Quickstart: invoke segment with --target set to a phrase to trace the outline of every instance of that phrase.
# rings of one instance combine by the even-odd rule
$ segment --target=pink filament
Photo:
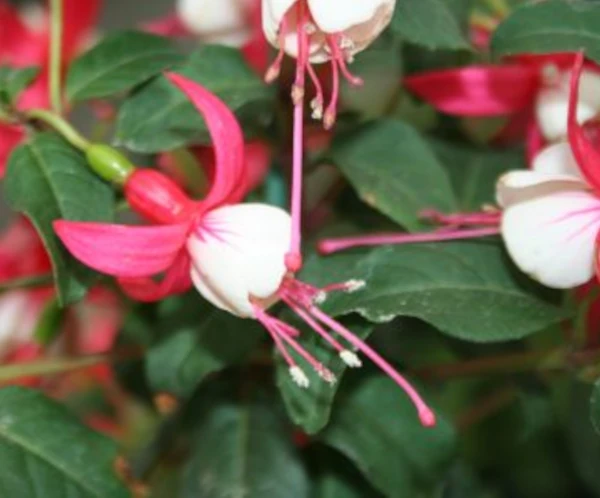
[[[258,320],[265,328],[271,336],[277,348],[282,355],[287,364],[291,367],[295,367],[298,365],[287,350],[282,340],[279,336],[277,329],[272,322],[273,319],[268,315],[258,306],[254,306],[255,313]]]
[[[418,243],[470,239],[496,235],[500,234],[500,230],[497,226],[492,228],[481,228],[466,230],[440,231],[432,233],[421,233],[411,234],[407,233],[389,234],[381,234],[365,236],[331,239],[324,239],[318,242],[318,249],[320,253],[326,255],[352,248],[360,247],[377,246],[391,244],[397,245],[402,244]]]
[[[436,422],[435,414],[425,403],[420,396],[407,380],[398,373],[393,367],[368,345],[343,326],[316,307],[312,306],[309,312],[317,319],[337,333],[361,351],[405,391],[417,409],[418,415],[423,426],[428,427],[434,426]]]
[[[474,225],[488,225],[497,226],[500,222],[501,216],[501,212],[477,213],[465,213],[445,214],[433,209],[427,209],[420,213],[421,218],[428,219],[437,223],[445,225],[457,226]]]

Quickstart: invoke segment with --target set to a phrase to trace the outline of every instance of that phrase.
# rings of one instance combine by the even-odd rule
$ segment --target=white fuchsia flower
[[[288,365],[291,377],[301,387],[308,387],[308,378],[290,351],[294,352],[327,382],[332,383],[336,380],[332,372],[301,345],[297,338],[300,331],[267,313],[268,307],[279,301],[284,302],[301,319],[339,353],[340,358],[350,367],[359,367],[361,363],[355,351],[361,351],[403,389],[414,403],[423,425],[434,426],[435,416],[411,385],[383,358],[367,344],[318,307],[328,291],[338,290],[354,292],[364,284],[356,281],[317,288],[298,280],[285,264],[285,255],[289,248],[292,221],[288,213],[277,207],[255,203],[241,204],[244,160],[243,136],[235,117],[220,100],[199,85],[175,73],[167,77],[185,93],[203,115],[212,138],[215,155],[215,170],[211,190],[202,201],[190,200],[173,181],[158,172],[145,169],[136,170],[125,180],[124,189],[129,205],[155,226],[130,226],[57,220],[54,225],[57,234],[73,255],[92,268],[117,277],[125,292],[138,300],[154,300],[189,289],[192,284],[212,304],[239,317],[258,320],[266,329]],[[165,277],[159,283],[152,278],[162,273]]]
[[[587,88],[585,80],[580,86],[584,63],[583,54],[577,54],[571,75],[567,113],[567,141],[552,145],[542,150],[536,157],[529,170],[516,170],[503,175],[497,183],[497,201],[502,210],[479,213],[448,215],[429,213],[428,217],[445,225],[440,231],[426,234],[391,234],[320,241],[320,251],[327,254],[352,247],[370,245],[395,244],[462,239],[501,234],[512,259],[522,271],[546,286],[556,288],[572,288],[587,283],[599,269],[598,240],[600,236],[600,152],[593,141],[591,131],[581,124],[580,92]]]

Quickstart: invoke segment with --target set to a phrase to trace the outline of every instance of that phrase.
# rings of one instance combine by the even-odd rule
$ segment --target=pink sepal
[[[509,114],[523,109],[532,103],[539,84],[538,72],[535,68],[516,64],[501,66],[474,66],[456,69],[429,72],[408,77],[404,81],[407,88],[438,109],[448,114],[468,116],[489,116]]]
[[[174,261],[179,251],[185,243],[189,225],[188,223],[162,226],[131,226],[59,220],[54,222],[54,227],[58,236],[71,253],[86,265],[98,271],[114,276],[126,278],[134,278],[150,276],[165,271]]]
[[[180,251],[173,264],[167,271],[163,279],[158,282],[150,278],[124,279],[119,279],[119,283],[126,294],[130,297],[139,301],[150,302],[162,299],[170,295],[182,293],[188,290],[191,286],[190,269],[190,259],[185,249]]]

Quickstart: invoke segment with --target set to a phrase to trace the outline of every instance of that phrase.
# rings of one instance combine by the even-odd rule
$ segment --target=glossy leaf
[[[277,353],[277,383],[283,398],[288,413],[293,422],[301,427],[307,434],[314,434],[321,430],[327,423],[330,417],[333,403],[341,381],[348,367],[340,358],[337,352],[327,344],[314,332],[303,329],[303,336],[298,341],[330,370],[336,376],[337,382],[332,385],[324,381],[309,367],[303,368],[310,381],[309,387],[304,389],[294,383],[289,373],[289,367]],[[359,319],[352,319],[345,323],[360,339],[366,339],[374,329],[374,325]],[[294,355],[299,365],[303,365],[303,361],[298,355]]]
[[[151,387],[156,391],[165,391],[181,397],[188,397],[209,374],[223,369],[240,361],[254,349],[260,339],[264,337],[264,331],[255,321],[239,319],[225,312],[210,310],[196,326],[187,325],[176,332],[171,331],[162,341],[150,349],[146,363],[146,370]]]
[[[180,62],[183,58],[168,39],[147,33],[128,31],[114,34],[103,39],[100,43],[77,59],[70,68],[66,84],[67,97],[73,101],[105,97],[128,90],[166,69]]]
[[[178,147],[192,143],[208,143],[209,139],[206,126],[199,114],[182,92],[161,76],[127,99],[119,113],[117,125],[117,140],[127,148],[141,152],[155,152]],[[221,46],[204,46],[193,54],[185,65],[175,67],[173,71],[181,74],[201,84],[221,98],[243,123],[252,123],[253,126],[270,120],[273,93],[247,65],[237,50]]]
[[[7,497],[32,498],[125,498],[131,495],[118,478],[114,470],[114,462],[117,455],[117,447],[112,441],[84,426],[64,408],[36,391],[15,387],[8,387],[0,390],[0,458],[3,467],[0,473],[0,495]]]
[[[335,448],[352,460],[373,485],[387,497],[396,498],[419,496],[432,491],[451,463],[455,452],[455,435],[452,425],[438,412],[437,423],[434,428],[425,428],[421,426],[412,405],[404,393],[390,380],[381,376],[368,378],[342,391],[338,400],[330,423],[319,438],[327,444]]]
[[[586,56],[600,62],[600,35],[597,28],[600,22],[600,5],[595,1],[574,0],[570,1],[558,0],[547,1],[526,3],[511,14],[496,30],[492,42],[493,52],[497,55],[508,55],[522,53],[537,53],[570,52],[585,50]]]
[[[423,224],[419,219],[419,213],[426,208],[436,208],[442,211],[453,211],[456,207],[456,201],[446,172],[428,145],[413,128],[397,120],[383,120],[369,124],[339,137],[328,155],[332,162],[336,164],[358,192],[361,198],[372,207],[382,212],[409,230],[418,230]]]
[[[458,200],[458,210],[463,211],[478,211],[486,204],[494,204],[496,196],[496,182],[501,175],[508,171],[525,167],[525,156],[521,149],[503,150],[465,147],[448,141],[434,140],[431,146],[448,173],[455,193]]]
[[[470,45],[461,31],[462,20],[457,17],[459,10],[450,6],[448,0],[421,0],[417,1],[409,1],[397,2],[391,29],[407,41],[433,49],[469,49]]]
[[[599,435],[600,433],[600,379],[594,385],[590,401],[590,410],[591,420],[594,428]]]
[[[217,498],[242,495],[246,498],[308,498],[309,493],[307,476],[291,437],[279,416],[269,404],[256,400],[241,402],[232,401],[212,404],[198,426],[192,455],[184,474],[182,498]]]
[[[46,133],[36,135],[16,150],[10,158],[4,186],[6,196],[12,208],[17,211],[22,212],[29,218],[42,238],[51,258],[60,303],[64,305],[82,298],[88,285],[92,282],[94,275],[90,270],[85,269],[71,257],[57,239],[52,226],[53,221],[59,219],[86,221],[108,221],[113,217],[114,205],[114,195],[111,187],[90,172],[83,156],[55,134]]]
[[[332,294],[324,304],[325,309],[336,316],[356,312],[373,322],[388,322],[397,316],[408,316],[423,319],[448,335],[474,342],[492,342],[518,339],[539,331],[565,318],[564,311],[540,297],[540,289],[511,269],[508,259],[499,243],[491,241],[432,243],[382,247],[371,251],[314,259],[308,264],[306,279],[315,284],[353,279],[365,279],[365,288],[351,294]]]

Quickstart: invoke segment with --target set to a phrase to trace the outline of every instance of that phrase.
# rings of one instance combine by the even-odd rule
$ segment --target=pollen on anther
[[[318,373],[321,378],[326,382],[332,385],[336,383],[337,379],[333,373],[324,367],[323,369],[318,370]]]
[[[290,367],[289,372],[293,380],[299,387],[304,388],[309,388],[310,382],[308,378],[304,372],[301,368],[297,366],[292,366],[294,367]]]
[[[345,350],[340,352],[339,356],[344,362],[347,365],[351,368],[357,368],[362,367],[362,362],[358,356],[354,352],[347,350]]]
[[[346,292],[349,293],[353,293],[364,288],[366,286],[366,282],[363,280],[353,279],[346,282]]]

